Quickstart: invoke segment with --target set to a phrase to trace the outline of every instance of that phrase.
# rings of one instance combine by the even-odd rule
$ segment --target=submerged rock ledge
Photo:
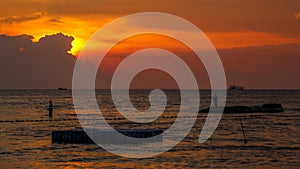
[[[279,112],[283,112],[284,110],[281,104],[264,104],[261,106],[252,106],[254,107],[248,106],[225,106],[224,109],[224,113],[249,113],[264,112],[268,113]],[[211,108],[207,108],[200,110],[199,113],[208,113],[210,109]],[[222,107],[213,107],[213,109],[217,109]]]

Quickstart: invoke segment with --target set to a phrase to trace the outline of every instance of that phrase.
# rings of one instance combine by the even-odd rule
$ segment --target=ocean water
[[[0,168],[199,168],[203,167],[218,168],[300,168],[300,90],[255,90],[229,91],[226,105],[243,105],[248,106],[261,105],[265,103],[281,103],[285,111],[281,113],[252,113],[224,114],[214,134],[203,144],[198,143],[198,137],[207,114],[199,114],[194,126],[186,138],[169,151],[150,158],[140,159],[125,158],[113,154],[93,144],[51,144],[51,131],[79,128],[80,124],[76,119],[76,114],[73,107],[71,90],[0,90]],[[115,108],[107,90],[97,90],[97,99],[104,116],[109,119],[110,124],[116,128],[159,128],[165,130],[176,120],[176,116],[180,107],[180,93],[176,90],[165,90],[168,101],[165,111],[158,120],[146,125],[131,123],[125,120],[116,120],[120,115]],[[137,109],[143,111],[148,109],[150,105],[148,101],[149,90],[132,90],[130,95],[132,103]],[[200,109],[210,106],[210,90],[200,90],[201,100]],[[47,109],[49,100],[53,101],[54,107],[53,120],[49,121]],[[239,118],[241,117],[248,143],[244,144]]]

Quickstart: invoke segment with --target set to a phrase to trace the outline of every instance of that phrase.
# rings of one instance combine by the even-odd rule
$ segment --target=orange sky
[[[255,88],[299,88],[300,80],[294,81],[300,78],[296,72],[300,70],[297,65],[293,67],[288,65],[294,65],[299,60],[297,47],[300,43],[300,0],[294,0],[279,1],[269,0],[254,0],[250,1],[230,0],[166,0],[162,1],[130,0],[91,0],[87,1],[77,0],[62,0],[58,1],[46,0],[15,0],[13,1],[0,1],[0,34],[12,36],[26,34],[34,36],[34,42],[38,41],[42,37],[60,32],[66,35],[74,37],[73,46],[69,53],[77,56],[86,42],[93,33],[109,22],[117,18],[130,14],[141,12],[162,12],[172,14],[183,18],[189,21],[195,25],[205,33],[217,49],[223,62],[229,84],[235,83]],[[153,46],[163,46],[173,51],[183,48],[179,45],[174,45],[174,41],[160,41],[156,36],[146,36],[142,38],[133,38],[125,41],[114,48],[114,53],[120,53],[127,54],[132,50],[130,47],[135,46],[141,49],[144,47],[152,47],[143,44],[151,42]],[[108,39],[122,32],[121,28],[116,28],[107,35]],[[271,74],[281,75],[266,82],[265,77]],[[186,36],[193,37],[193,33],[186,31]],[[176,28],[170,28],[170,31],[177,31]],[[257,79],[249,81],[254,77]],[[27,49],[20,48],[22,51]],[[291,77],[287,76],[288,72]],[[279,81],[280,78],[285,80]],[[283,63],[287,64],[282,66]],[[111,43],[107,41],[105,43]]]
[[[208,0],[192,1],[166,1],[160,2],[138,1],[98,1],[94,0],[90,1],[68,0],[55,1],[45,0],[16,0],[14,1],[1,1],[0,20],[0,34],[13,35],[25,34],[34,35],[35,41],[47,34],[52,34],[60,32],[74,37],[73,46],[71,53],[77,55],[86,41],[94,32],[107,23],[119,17],[136,12],[153,11],[164,12],[177,15],[190,21],[204,31],[213,43],[217,49],[222,49],[239,47],[273,45],[280,44],[300,43],[300,19],[299,15],[300,11],[300,1],[292,0],[282,2],[266,1],[247,1],[249,2],[234,0],[229,2],[223,1]],[[112,30],[112,33],[119,33],[116,31]]]

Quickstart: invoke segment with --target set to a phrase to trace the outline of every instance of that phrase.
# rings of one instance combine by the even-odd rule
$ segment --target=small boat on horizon
[[[60,88],[62,87],[58,88],[58,90],[67,90],[67,88]]]

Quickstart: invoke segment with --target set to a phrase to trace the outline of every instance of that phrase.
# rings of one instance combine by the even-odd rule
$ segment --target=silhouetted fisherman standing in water
[[[218,107],[218,98],[216,94],[215,95],[213,98],[215,108],[216,107]]]
[[[49,112],[49,118],[52,118],[53,106],[51,99],[49,102],[49,108],[47,109]]]

